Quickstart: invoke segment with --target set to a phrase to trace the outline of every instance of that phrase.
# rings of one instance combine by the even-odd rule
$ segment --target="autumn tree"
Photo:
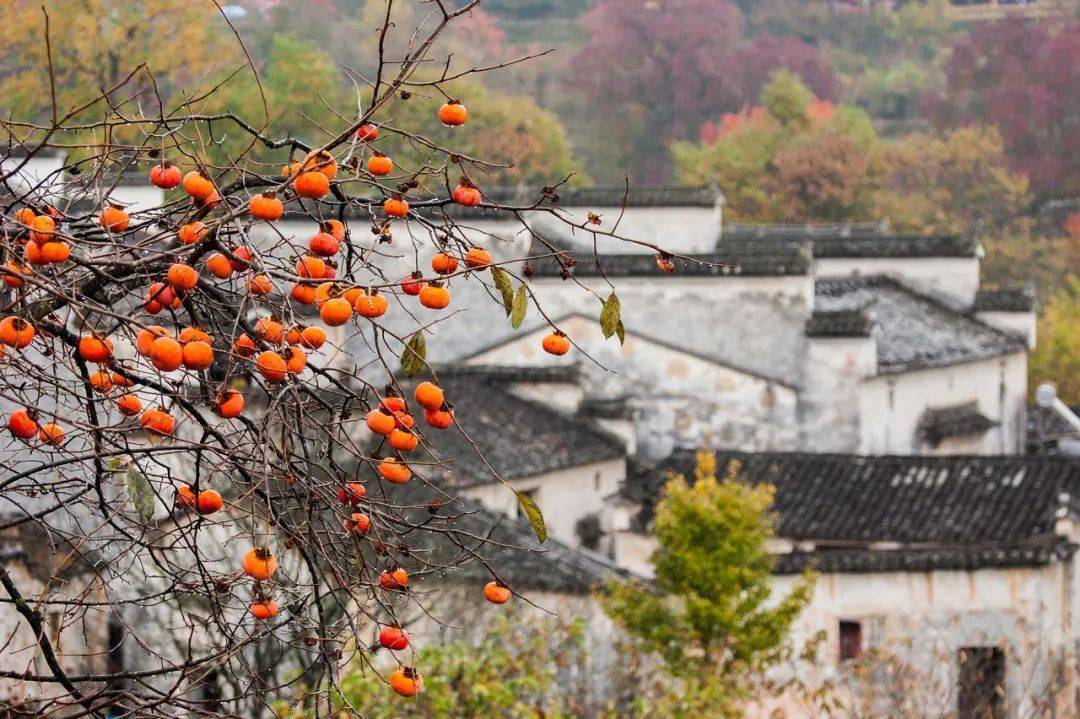
[[[514,220],[538,211],[565,220],[555,200],[568,175],[521,174],[529,202],[501,205],[485,194],[486,181],[507,167],[485,155],[496,136],[474,78],[487,70],[439,54],[443,33],[478,4],[432,1],[423,24],[404,30],[406,53],[377,49],[370,74],[353,71],[353,93],[319,95],[321,79],[330,75],[331,57],[290,36],[275,37],[264,67],[235,33],[236,49],[199,46],[202,33],[224,39],[237,30],[209,5],[184,6],[195,15],[148,16],[155,4],[73,3],[58,0],[3,31],[29,48],[16,76],[36,83],[0,121],[6,142],[0,152],[0,417],[0,535],[34,556],[37,574],[0,564],[0,607],[14,620],[0,679],[23,692],[7,710],[33,716],[269,716],[274,701],[302,687],[302,709],[319,718],[334,713],[343,667],[350,664],[377,675],[383,702],[420,693],[425,669],[409,651],[377,665],[370,638],[390,632],[380,646],[397,652],[406,609],[423,612],[426,593],[462,564],[477,564],[488,578],[475,589],[476,601],[504,605],[514,594],[485,560],[486,536],[461,529],[462,507],[439,479],[446,465],[415,451],[458,429],[453,404],[425,359],[432,325],[456,321],[465,282],[484,286],[476,295],[515,328],[528,313],[545,316],[521,270],[523,256],[496,260],[488,236],[457,220],[465,207]],[[190,53],[226,64],[188,87],[164,70]],[[531,133],[550,132],[551,124],[520,122],[513,141],[537,149],[521,157],[561,173]],[[540,346],[552,355],[580,351],[554,323]],[[547,535],[541,510],[527,495],[514,493],[541,541]],[[389,3],[371,33],[377,36],[398,27]],[[104,59],[123,67],[94,81],[83,76]],[[618,323],[617,303],[606,303],[602,324]],[[630,240],[592,225],[575,231]],[[214,105],[244,75],[243,91]],[[427,380],[407,390],[402,380],[422,372]],[[446,549],[437,558],[425,549],[435,542]]]
[[[1052,382],[1057,386],[1058,396],[1068,404],[1080,404],[1080,312],[1080,277],[1073,275],[1068,278],[1066,287],[1053,294],[1043,308],[1038,322],[1037,345],[1029,360],[1029,386],[1035,387],[1044,382]]]
[[[653,586],[633,581],[612,585],[604,601],[607,613],[645,649],[661,656],[665,670],[679,682],[663,707],[654,707],[655,716],[686,717],[717,717],[740,716],[738,704],[749,696],[751,680],[781,658],[789,628],[812,595],[814,576],[808,573],[788,597],[774,598],[771,587],[773,561],[766,544],[773,535],[774,518],[769,514],[773,493],[769,486],[748,486],[732,476],[717,479],[714,455],[701,451],[692,484],[679,475],[670,479],[657,506],[652,529],[659,546],[650,561],[656,577]]]

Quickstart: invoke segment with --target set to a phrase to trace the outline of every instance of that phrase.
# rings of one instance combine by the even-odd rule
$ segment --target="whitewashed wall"
[[[811,452],[855,452],[859,450],[859,439],[863,424],[876,421],[873,415],[861,413],[859,400],[864,382],[877,373],[877,346],[874,337],[811,337],[808,342],[806,385],[799,399],[802,434],[801,450]]]
[[[975,313],[976,319],[995,328],[1023,337],[1027,343],[1029,350],[1035,349],[1037,336],[1037,316],[1035,312],[1018,312],[984,311]]]
[[[720,232],[722,208],[718,205],[714,207],[628,207],[623,210],[618,207],[560,208],[558,212],[560,217],[576,225],[587,225],[603,232],[613,232],[624,238],[656,245],[670,251],[682,253],[713,253]],[[591,252],[594,246],[591,234],[581,230],[571,233],[566,223],[547,212],[526,213],[526,220],[536,233],[550,239],[557,238]],[[598,237],[596,246],[601,253],[654,253],[655,249],[607,237]],[[601,218],[599,226],[587,223],[590,211]]]

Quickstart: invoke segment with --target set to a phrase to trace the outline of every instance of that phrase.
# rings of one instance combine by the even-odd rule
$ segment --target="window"
[[[1005,676],[1006,668],[1004,651],[998,647],[964,647],[958,653],[959,672],[957,701],[958,719],[1004,719],[1006,715],[1006,705]]]
[[[594,491],[599,492],[601,488],[602,477],[600,472],[596,472],[594,475]]]
[[[124,649],[125,628],[119,617],[111,614],[107,622],[107,640],[106,658],[108,673],[113,674],[119,674],[125,672]],[[115,680],[110,687],[116,689],[122,689],[125,685],[124,680]]]
[[[862,653],[862,624],[857,621],[840,620],[839,625],[839,658],[841,662],[857,659]]]

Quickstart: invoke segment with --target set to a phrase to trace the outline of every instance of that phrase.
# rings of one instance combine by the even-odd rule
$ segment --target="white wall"
[[[799,412],[802,430],[801,450],[811,452],[854,452],[858,450],[861,424],[875,419],[860,412],[859,398],[865,379],[877,374],[877,345],[874,337],[811,337],[808,341],[806,377],[805,387],[799,398]]]
[[[1018,312],[985,311],[975,313],[975,318],[984,323],[1010,333],[1018,335],[1024,338],[1030,350],[1035,349],[1037,336],[1037,316],[1035,312]]]
[[[982,454],[1015,454],[1023,452],[1025,433],[1024,415],[1026,410],[1027,358],[1025,352],[948,367],[872,377],[864,382],[859,399],[861,430],[858,454],[928,454],[954,452]],[[919,422],[927,408],[940,408],[965,403],[976,400],[982,414],[1000,423],[976,440],[935,449],[920,444],[917,432]]]
[[[815,260],[815,275],[820,278],[883,275],[895,278],[917,292],[931,296],[957,310],[966,311],[972,308],[980,280],[979,259],[975,257],[883,258],[819,258]]]
[[[572,546],[580,545],[575,529],[577,522],[587,515],[601,512],[605,505],[604,498],[615,493],[625,477],[625,460],[615,459],[509,481],[513,489],[530,494],[543,512],[550,535]],[[513,491],[499,483],[490,483],[465,489],[462,494],[477,500],[493,511],[514,517],[519,515],[519,504]]]
[[[686,254],[713,252],[720,234],[721,210],[719,205],[713,207],[626,207],[625,211],[618,207],[595,207],[591,208],[569,207],[558,208],[558,215],[574,224],[595,227],[598,231],[613,232],[624,238],[657,245],[667,250]],[[547,212],[533,212],[526,215],[526,220],[537,233],[549,239],[562,238],[563,241],[592,251],[594,241],[590,232],[581,229],[572,234],[566,223]],[[654,249],[606,237],[597,237],[597,246],[601,253],[653,253]],[[596,226],[587,222],[589,211],[599,216],[602,222]]]

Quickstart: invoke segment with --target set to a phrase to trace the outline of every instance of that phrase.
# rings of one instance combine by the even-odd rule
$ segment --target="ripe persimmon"
[[[372,293],[361,292],[355,301],[354,310],[360,315],[366,318],[376,318],[382,316],[388,310],[388,301],[383,295]]]
[[[329,257],[337,254],[340,248],[340,241],[332,235],[326,232],[319,232],[310,239],[309,244],[309,250],[313,255],[323,257]]]
[[[66,261],[70,256],[70,245],[64,241],[49,241],[41,245],[41,259],[44,264],[57,264]]]
[[[558,356],[565,355],[569,350],[571,345],[566,335],[559,331],[555,331],[543,338],[542,347],[546,353]]]
[[[152,433],[165,436],[171,435],[175,429],[175,419],[167,412],[159,408],[144,411],[140,419],[140,423],[143,428]]]
[[[279,382],[284,381],[288,373],[288,366],[286,362],[280,355],[270,350],[260,353],[256,359],[256,366],[261,375],[270,382]]]
[[[432,257],[431,266],[434,271],[439,274],[450,274],[457,270],[458,264],[457,259],[447,253],[439,252]]]
[[[360,534],[366,533],[370,527],[370,518],[366,514],[357,512],[350,515],[343,523],[344,528],[348,531],[353,533]]]
[[[112,384],[117,387],[130,387],[134,385],[134,381],[119,372],[113,371],[111,375]]]
[[[191,170],[183,176],[182,181],[183,188],[187,194],[196,200],[204,202],[211,198],[216,191],[213,182],[199,170]]]
[[[183,348],[178,341],[169,337],[158,337],[151,345],[149,356],[152,365],[159,370],[166,372],[178,369],[184,361]]]
[[[86,335],[79,338],[78,349],[79,354],[85,361],[101,363],[106,361],[111,357],[113,350],[113,343],[107,338],[101,338],[91,335]]]
[[[391,675],[389,681],[392,688],[398,695],[409,698],[415,696],[423,690],[423,679],[419,672],[411,668],[405,667],[395,670]]]
[[[255,342],[246,334],[242,334],[235,340],[233,347],[233,351],[238,355],[242,357],[249,357],[253,356],[257,348]]]
[[[191,245],[201,241],[207,235],[207,227],[202,221],[193,221],[185,224],[178,231],[178,237],[182,244]]]
[[[218,394],[212,405],[212,410],[219,416],[226,419],[230,419],[240,416],[243,410],[245,401],[241,392],[234,390],[225,390]]]
[[[506,586],[496,581],[492,581],[487,584],[484,589],[484,596],[486,600],[494,604],[505,604],[511,597],[511,592]]]
[[[197,371],[209,368],[213,364],[214,354],[211,345],[203,341],[192,341],[182,346],[182,360],[184,365],[187,369]]]
[[[233,274],[234,270],[231,261],[223,254],[216,252],[209,255],[205,262],[207,269],[216,277],[220,279],[228,279]]]
[[[264,581],[269,579],[274,573],[277,567],[277,560],[266,548],[253,548],[246,553],[242,560],[242,568],[245,574],[257,581]]]
[[[287,347],[284,352],[284,356],[288,372],[294,374],[298,374],[303,371],[307,364],[307,355],[303,350],[297,347]]]
[[[379,642],[382,647],[395,651],[405,650],[409,645],[408,634],[398,627],[389,626],[384,628],[380,631],[379,638]]]
[[[407,201],[399,194],[385,200],[383,207],[385,214],[390,217],[396,217],[398,218],[407,216],[409,212],[409,206]]]
[[[178,505],[194,509],[197,505],[197,497],[191,486],[186,484],[182,484],[176,487],[176,501]]]
[[[302,278],[311,279],[318,279],[323,277],[326,269],[326,262],[317,256],[307,255],[297,260],[295,267],[297,275]]]
[[[406,588],[409,582],[409,578],[407,572],[403,569],[399,567],[389,571],[384,571],[380,574],[379,583],[382,588],[388,590],[400,590]]]
[[[264,340],[273,344],[281,344],[283,332],[283,327],[280,322],[271,317],[263,317],[256,322],[255,329]]]
[[[346,324],[352,317],[353,311],[347,300],[342,297],[333,297],[326,300],[322,305],[320,309],[320,316],[324,323],[330,326],[340,326]]]
[[[107,370],[99,370],[88,375],[88,382],[94,390],[103,394],[109,393],[113,387],[112,376]]]
[[[314,304],[315,299],[316,289],[313,285],[297,283],[295,283],[290,291],[290,297],[301,304],[310,305]]]
[[[191,290],[196,286],[198,279],[198,272],[192,266],[182,263],[174,263],[169,268],[167,274],[167,280],[170,286],[180,292],[185,292]]]
[[[45,423],[40,426],[38,435],[41,442],[48,445],[59,446],[63,444],[65,438],[65,434],[62,428],[57,423]]]
[[[398,451],[405,453],[413,451],[419,445],[419,437],[409,429],[395,428],[388,437],[389,445]]]
[[[321,232],[329,234],[340,242],[344,242],[346,229],[344,223],[335,219],[325,220],[320,228]]]
[[[484,269],[492,264],[492,256],[490,252],[481,248],[473,247],[468,250],[465,258],[465,262],[468,267],[475,269]]]
[[[275,601],[271,600],[254,602],[250,606],[250,611],[253,617],[260,621],[266,621],[276,616],[279,611],[278,606]]]
[[[466,122],[468,114],[467,107],[458,101],[453,99],[445,103],[441,106],[438,113],[440,121],[445,125],[450,126],[458,126],[462,125]]]
[[[173,189],[182,183],[182,172],[180,168],[167,162],[163,162],[151,168],[150,177],[150,181],[159,188],[164,189]]]
[[[149,357],[150,355],[153,343],[157,338],[170,336],[169,331],[163,326],[152,325],[140,330],[137,336],[136,346],[137,352],[143,356]]]
[[[293,187],[299,197],[311,199],[318,199],[324,196],[329,192],[330,186],[330,182],[326,175],[320,172],[304,171],[293,180]]]
[[[102,228],[114,233],[119,233],[125,231],[130,223],[130,217],[129,213],[119,206],[110,204],[101,211],[98,218],[98,223]]]
[[[22,349],[29,345],[36,335],[36,331],[32,324],[22,318],[14,316],[9,316],[0,321],[0,343],[16,349]]]
[[[432,410],[424,409],[424,418],[428,425],[438,429],[445,429],[453,424],[453,409],[441,410]]]
[[[363,484],[356,482],[350,482],[338,489],[337,496],[340,502],[344,504],[358,505],[366,495],[367,491]]]
[[[304,160],[304,169],[317,171],[322,174],[329,180],[334,179],[338,172],[338,166],[336,161],[330,152],[325,149],[316,149],[308,153]]]
[[[275,221],[281,218],[284,212],[284,204],[272,193],[257,194],[249,201],[249,211],[252,216],[257,219],[267,221]]]
[[[362,123],[356,132],[356,140],[363,142],[370,142],[376,139],[379,133],[378,129],[374,124],[368,123]]]
[[[391,158],[381,153],[376,152],[367,162],[367,169],[370,174],[378,177],[389,175],[393,170],[393,163]]]
[[[480,204],[482,200],[482,195],[480,190],[471,185],[461,183],[452,192],[452,199],[458,204],[468,207],[474,207]]]
[[[199,514],[206,515],[215,513],[223,507],[223,500],[220,493],[212,489],[200,491],[197,496],[197,501],[196,508]]]
[[[380,406],[393,413],[399,412],[403,412],[407,410],[407,404],[404,398],[394,395],[390,395],[380,400]]]
[[[229,259],[233,266],[234,271],[240,272],[245,270],[250,267],[253,254],[247,247],[242,246],[238,246],[231,251],[233,258]]]
[[[393,415],[381,409],[377,408],[370,411],[366,417],[366,423],[369,429],[376,434],[381,435],[388,435],[393,432],[396,426],[396,422]]]
[[[301,332],[301,345],[310,349],[319,349],[326,341],[326,332],[320,327],[311,326],[304,328]]]
[[[378,470],[381,477],[389,482],[396,484],[403,484],[409,481],[412,472],[404,462],[393,457],[386,457],[379,463]]]
[[[56,223],[54,219],[47,215],[36,215],[30,223],[30,235],[31,239],[41,244],[43,244],[57,239],[56,230]]]
[[[135,394],[124,394],[116,399],[116,405],[121,414],[129,417],[138,415],[142,410],[142,402]]]
[[[21,266],[15,262],[11,261],[4,264],[0,270],[0,274],[2,274],[4,283],[11,288],[17,288],[23,285],[23,279],[19,276],[29,274],[32,269],[28,266]]]
[[[177,340],[182,344],[193,342],[199,342],[212,343],[212,339],[210,335],[198,327],[190,326],[181,329],[177,336]]]
[[[429,410],[438,410],[444,404],[444,393],[442,389],[430,381],[425,381],[418,384],[414,392],[414,396],[418,404]]]
[[[17,410],[11,414],[8,420],[7,426],[12,435],[23,440],[29,440],[37,435],[40,429],[33,413],[27,410]]]
[[[401,288],[404,293],[411,296],[418,296],[427,283],[421,281],[422,273],[418,272],[414,272],[408,277],[404,278],[401,284]]]
[[[273,283],[267,275],[263,274],[257,274],[250,279],[249,284],[249,290],[253,295],[260,296],[264,296],[270,294],[273,289]]]
[[[450,291],[445,287],[437,283],[433,283],[427,285],[422,288],[419,294],[419,299],[422,305],[431,309],[444,309],[449,305],[451,297]]]

